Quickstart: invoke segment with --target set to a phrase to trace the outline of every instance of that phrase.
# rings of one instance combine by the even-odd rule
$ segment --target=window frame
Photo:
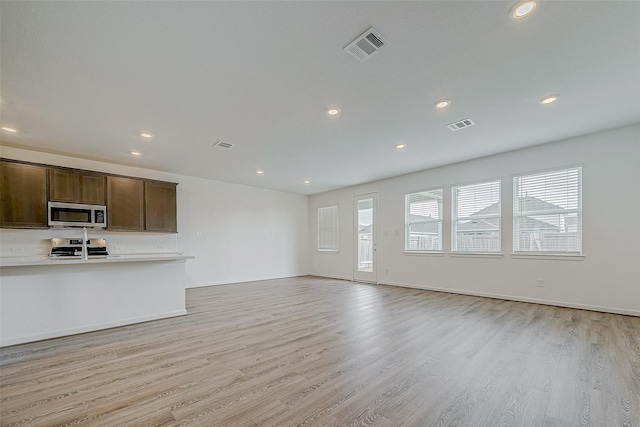
[[[468,256],[475,257],[502,257],[503,251],[502,242],[503,232],[503,213],[503,205],[502,201],[503,195],[502,187],[503,183],[502,176],[488,178],[467,182],[459,183],[451,185],[451,193],[450,232],[451,237],[450,248],[450,256],[457,257],[464,257]],[[498,193],[498,202],[500,207],[497,214],[492,215],[487,218],[498,218],[498,227],[497,232],[498,250],[494,251],[484,250],[460,250],[457,246],[457,238],[456,234],[458,230],[457,223],[461,220],[457,213],[458,199],[455,193],[457,188],[486,184],[492,184],[497,183]],[[470,216],[461,218],[469,218]]]
[[[339,253],[339,204],[335,204],[319,206],[317,209],[317,251],[321,253]],[[331,208],[335,209],[334,220],[335,218],[335,248],[322,248],[321,245],[322,241],[321,237],[322,231],[321,223],[322,217],[320,212],[324,209],[329,209]]]
[[[427,189],[404,193],[404,253],[412,255],[442,255],[444,252],[444,217],[445,207],[444,203],[445,193],[445,186],[440,186],[438,187],[434,187]],[[440,203],[440,218],[432,222],[439,223],[439,232],[440,250],[430,250],[408,249],[408,245],[410,237],[408,218],[409,213],[408,198],[409,196],[422,193],[429,193],[436,191],[440,191],[441,198]]]
[[[583,164],[566,165],[525,172],[512,175],[512,251],[511,256],[515,259],[521,258],[548,259],[584,260],[584,252],[583,243],[584,239],[583,230],[583,182],[584,168]],[[519,246],[519,232],[520,226],[515,223],[522,217],[517,215],[522,214],[519,210],[519,189],[516,181],[523,177],[549,174],[556,172],[570,171],[573,170],[578,170],[577,191],[577,208],[568,210],[569,213],[577,213],[577,238],[578,251],[526,251],[516,250]],[[543,216],[545,211],[540,211]]]

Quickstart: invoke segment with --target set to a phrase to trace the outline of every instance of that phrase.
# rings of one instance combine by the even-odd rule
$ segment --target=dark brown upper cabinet
[[[176,184],[163,182],[151,181],[145,181],[145,211],[146,225],[145,229],[148,231],[161,232],[177,232],[177,213]]]
[[[121,231],[144,231],[144,181],[140,179],[114,176],[107,176],[107,226],[108,230]]]
[[[47,228],[47,167],[12,162],[2,161],[0,165],[0,227],[17,228]]]
[[[7,159],[0,159],[0,228],[47,228],[47,201],[107,205],[107,229],[114,231],[143,231],[173,233],[177,233],[177,212],[176,183],[172,183],[138,178],[105,174],[97,172],[30,163]]]
[[[82,203],[104,205],[105,203],[105,197],[106,177],[101,175],[95,174],[89,172],[55,168],[50,168],[48,172],[49,174],[49,201]]]
[[[80,174],[80,199],[81,203],[104,205],[106,204],[106,178],[107,177],[95,174]]]

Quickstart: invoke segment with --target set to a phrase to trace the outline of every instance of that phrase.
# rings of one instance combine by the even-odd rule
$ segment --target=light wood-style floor
[[[1,349],[0,353],[1,426],[303,426],[640,426],[640,318],[404,288],[371,285],[311,277],[294,278],[187,290],[188,316]]]

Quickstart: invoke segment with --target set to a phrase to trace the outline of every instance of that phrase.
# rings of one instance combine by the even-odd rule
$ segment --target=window
[[[405,195],[405,251],[413,251],[417,252],[424,251],[442,251],[442,233],[443,189],[435,189],[437,190],[426,191],[408,194]]]
[[[452,252],[483,253],[501,253],[501,223],[500,180],[461,186],[453,186],[452,191]]]
[[[561,253],[581,254],[582,246],[581,171],[581,167],[513,177],[514,190],[513,230],[514,246],[514,252]]]
[[[327,207],[322,207],[318,209],[318,251],[338,251],[338,206],[329,206]]]

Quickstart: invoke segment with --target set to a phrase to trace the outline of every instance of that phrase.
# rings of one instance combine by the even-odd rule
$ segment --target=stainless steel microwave
[[[105,229],[107,225],[106,210],[106,206],[100,205],[81,204],[60,202],[48,202],[48,225],[51,227],[76,227],[99,228]]]

